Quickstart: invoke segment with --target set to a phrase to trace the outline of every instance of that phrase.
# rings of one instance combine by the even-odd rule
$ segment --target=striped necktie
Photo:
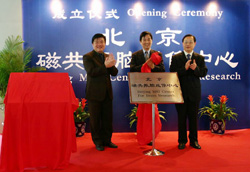
[[[145,60],[148,60],[149,56],[148,51],[145,51]]]

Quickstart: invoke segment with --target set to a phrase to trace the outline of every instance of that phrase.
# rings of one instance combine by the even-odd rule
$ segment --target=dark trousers
[[[197,120],[199,105],[199,103],[201,102],[197,101],[184,100],[184,104],[177,104],[175,105],[178,113],[178,142],[181,143],[187,143],[187,119],[189,123],[189,139],[192,143],[196,141],[198,141],[197,134]]]
[[[112,101],[108,95],[107,93],[106,96],[104,100],[102,101],[96,101],[88,100],[88,109],[90,113],[90,127],[92,139],[95,145],[102,145],[107,144],[111,142],[112,132],[113,134],[113,128],[112,124],[113,120],[113,110]]]

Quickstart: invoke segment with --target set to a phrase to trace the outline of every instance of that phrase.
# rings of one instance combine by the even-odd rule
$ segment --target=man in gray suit
[[[86,98],[88,101],[88,108],[90,115],[90,127],[92,139],[95,145],[97,150],[103,151],[105,146],[113,148],[117,148],[117,145],[111,142],[111,139],[113,131],[112,120],[113,122],[113,107],[112,102],[113,98],[112,87],[111,83],[110,76],[116,76],[119,70],[115,66],[116,61],[114,58],[113,54],[105,54],[104,51],[106,44],[106,38],[103,34],[97,33],[92,38],[92,42],[93,50],[83,56],[83,62],[87,75],[86,94]]]
[[[170,72],[177,72],[180,83],[183,96],[184,100],[184,104],[175,104],[178,114],[178,144],[179,142],[178,149],[184,149],[187,142],[187,125],[186,123],[188,118],[189,124],[189,134],[190,146],[191,146],[197,149],[201,149],[201,147],[198,143],[197,130],[197,118],[200,100],[201,100],[201,88],[200,77],[205,77],[208,70],[205,64],[204,57],[199,54],[194,52],[193,50],[196,44],[196,37],[190,34],[188,34],[183,37],[182,42],[184,51],[173,56],[170,67]]]

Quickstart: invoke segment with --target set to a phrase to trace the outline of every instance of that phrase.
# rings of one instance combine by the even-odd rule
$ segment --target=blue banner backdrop
[[[47,68],[47,72],[67,72],[70,77],[75,93],[78,98],[85,98],[86,72],[84,69],[82,56],[86,53],[92,50],[91,38],[96,33],[104,33],[107,39],[107,44],[105,52],[114,54],[117,61],[116,65],[119,70],[118,76],[112,78],[114,97],[114,131],[119,132],[135,131],[135,127],[129,129],[129,120],[125,117],[130,111],[133,106],[129,101],[128,74],[132,53],[140,49],[139,36],[142,31],[150,31],[153,35],[153,42],[152,49],[162,52],[166,71],[169,72],[169,67],[172,55],[182,50],[182,44],[181,40],[184,35],[190,33],[195,35],[197,39],[197,44],[194,51],[204,55],[208,70],[208,74],[205,78],[201,78],[202,86],[202,97],[201,106],[208,105],[208,101],[207,96],[211,94],[217,99],[220,95],[228,95],[228,105],[235,108],[235,110],[239,115],[237,122],[231,121],[227,123],[227,129],[238,129],[250,127],[250,116],[249,99],[250,95],[249,82],[250,78],[249,61],[250,50],[249,45],[249,21],[250,16],[249,11],[249,2],[245,0],[203,1],[198,0],[182,1],[158,0],[144,0],[140,1],[126,0],[121,1],[111,0],[76,0],[72,1],[60,0],[38,0],[34,1],[28,0],[23,0],[23,24],[25,47],[33,47],[32,66],[42,66]],[[177,113],[173,104],[159,104],[159,110],[166,111],[167,122],[163,122],[163,131],[170,130],[177,130]],[[203,116],[199,122],[199,130],[209,129],[209,119]]]

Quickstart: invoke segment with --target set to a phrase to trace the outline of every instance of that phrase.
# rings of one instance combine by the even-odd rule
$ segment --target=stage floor
[[[117,149],[107,148],[103,151],[97,151],[92,142],[90,133],[85,133],[84,137],[77,138],[77,153],[72,153],[69,166],[65,169],[59,171],[64,172],[108,172],[112,171],[117,172],[138,172],[151,171],[164,172],[168,171],[193,172],[213,172],[217,171],[224,172],[230,172],[249,171],[250,167],[249,161],[250,159],[250,129],[243,129],[239,130],[227,130],[224,135],[216,135],[209,132],[211,131],[199,131],[199,142],[202,148],[201,150],[194,149],[187,144],[185,150],[179,150],[177,140],[178,132],[161,132],[156,139],[156,149],[163,151],[166,154],[159,156],[146,156],[143,152],[151,149],[151,146],[140,146],[137,142],[135,133],[114,133],[112,141],[119,146]],[[25,171],[39,171],[43,172],[54,171],[43,167],[35,169],[31,168]]]

